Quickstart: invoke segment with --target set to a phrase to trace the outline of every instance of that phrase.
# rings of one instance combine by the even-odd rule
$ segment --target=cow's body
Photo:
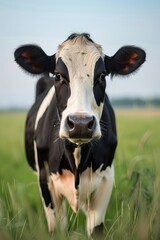
[[[27,158],[29,163],[33,169],[38,169],[39,173],[42,195],[44,199],[46,208],[47,207],[52,204],[50,193],[47,189],[48,188],[45,164],[48,163],[50,175],[49,187],[53,196],[55,206],[58,206],[57,211],[58,213],[61,208],[61,200],[62,196],[66,198],[75,212],[82,208],[87,214],[88,208],[88,201],[90,197],[94,198],[93,194],[96,195],[96,190],[100,191],[98,198],[104,194],[101,205],[97,199],[97,205],[95,211],[102,207],[103,204],[108,205],[113,183],[113,169],[111,169],[112,162],[117,143],[115,119],[113,110],[106,94],[104,106],[101,122],[102,138],[98,141],[96,140],[81,146],[74,145],[67,140],[63,140],[59,138],[59,131],[60,121],[57,112],[54,90],[54,86],[50,85],[45,92],[40,95],[28,114],[26,125],[26,146]],[[99,226],[104,220],[106,205],[102,210],[104,218],[97,220]],[[35,140],[38,155],[37,161],[35,157],[36,155],[34,151],[34,142]],[[93,228],[94,224],[92,222],[92,226],[87,226]],[[41,163],[37,164],[38,159]],[[54,119],[50,117],[54,115]]]
[[[82,35],[71,35],[63,44],[59,46],[57,54],[49,58],[44,55],[37,47],[27,46],[21,48],[15,53],[16,61],[24,68],[30,72],[35,73],[50,72],[54,73],[54,79],[49,77],[41,78],[37,84],[37,89],[36,100],[27,117],[26,126],[25,142],[27,159],[30,165],[38,174],[38,178],[40,189],[48,224],[49,230],[54,230],[56,224],[55,215],[59,219],[61,226],[65,226],[67,218],[63,202],[63,198],[67,199],[74,212],[77,212],[80,208],[85,212],[87,219],[87,227],[88,235],[92,234],[94,228],[102,227],[104,220],[107,207],[111,195],[114,178],[114,173],[112,163],[114,156],[117,143],[116,125],[114,113],[108,98],[105,92],[105,75],[110,73],[112,74],[128,74],[133,71],[144,62],[145,56],[144,51],[138,48],[134,52],[131,46],[129,50],[130,57],[126,57],[125,52],[122,50],[122,57],[125,61],[117,71],[117,62],[110,61],[108,57],[103,54],[101,47],[93,42],[86,34]],[[138,56],[139,52],[143,56],[143,60]],[[52,66],[50,58],[55,59]],[[41,54],[41,59],[39,56],[39,51]],[[119,53],[114,56],[119,57]],[[137,64],[135,68],[132,65]]]

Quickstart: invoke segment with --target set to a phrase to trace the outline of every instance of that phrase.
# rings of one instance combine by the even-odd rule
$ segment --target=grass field
[[[130,110],[116,110],[118,135],[119,143],[114,162],[115,170],[115,184],[112,196],[107,213],[105,222],[106,230],[106,235],[104,239],[119,240],[144,240],[149,239],[156,240],[160,240],[160,144],[160,110],[150,109],[134,109]],[[85,218],[81,212],[77,215],[73,214],[68,206],[68,214],[69,226],[65,232],[58,231],[53,235],[48,233],[44,214],[38,190],[36,177],[28,166],[25,157],[23,140],[24,136],[25,113],[0,113],[0,240],[20,239],[24,240],[71,239],[77,240],[86,238],[84,227],[85,225]]]

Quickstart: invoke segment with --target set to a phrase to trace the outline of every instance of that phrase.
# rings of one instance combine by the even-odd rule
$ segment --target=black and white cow
[[[53,231],[56,226],[57,218],[60,222],[62,227],[66,226],[67,220],[65,208],[63,199],[67,199],[74,212],[82,209],[86,215],[87,221],[87,229],[88,235],[92,234],[94,229],[97,230],[103,228],[106,210],[111,196],[114,179],[113,160],[117,143],[116,125],[114,113],[108,98],[105,92],[106,84],[105,77],[111,73],[111,76],[118,75],[127,75],[133,72],[143,64],[145,60],[145,53],[142,49],[132,46],[125,46],[118,50],[114,56],[109,57],[102,52],[102,47],[91,40],[89,34],[73,34],[58,47],[57,53],[48,57],[40,47],[33,45],[25,45],[18,48],[15,52],[15,60],[25,70],[32,74],[46,74],[37,82],[37,90],[35,102],[28,114],[26,123],[25,138],[25,145],[27,158],[30,165],[37,172],[39,185],[48,225],[49,231]],[[54,75],[49,77],[49,72]]]

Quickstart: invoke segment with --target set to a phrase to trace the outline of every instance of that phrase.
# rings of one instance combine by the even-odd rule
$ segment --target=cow
[[[25,131],[25,144],[26,156],[29,164],[37,174],[40,193],[44,207],[49,231],[54,231],[58,221],[63,229],[67,226],[67,216],[65,208],[64,199],[68,199],[67,200],[74,212],[76,212],[81,209],[86,215],[86,229],[89,236],[97,232],[103,232],[105,216],[108,204],[111,196],[114,180],[114,174],[113,161],[117,144],[116,122],[114,112],[106,92],[106,76],[125,76],[134,72],[144,63],[146,56],[145,51],[138,47],[132,46],[125,46],[119,49],[114,55],[110,57],[104,54],[101,46],[93,41],[87,33],[80,34],[72,33],[64,42],[58,46],[57,52],[49,57],[38,45],[23,45],[16,49],[14,54],[15,60],[23,69],[32,74],[42,76],[37,83],[36,88],[36,99],[27,116]]]

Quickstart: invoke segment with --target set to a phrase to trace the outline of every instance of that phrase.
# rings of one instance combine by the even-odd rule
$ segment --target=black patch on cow
[[[43,167],[40,171],[39,176],[39,182],[41,189],[42,196],[44,200],[46,207],[51,206],[49,207],[53,209],[54,207],[52,201],[50,192],[48,188],[48,184],[47,177],[46,169],[44,168]]]
[[[42,77],[37,81],[36,88],[36,99],[44,92],[53,86],[53,78],[49,77],[49,74],[48,77],[46,73],[46,76]]]
[[[102,103],[104,99],[106,83],[105,78],[106,72],[104,63],[102,59],[103,58],[99,58],[97,62],[96,63],[94,73],[94,85],[93,90],[96,102],[99,107],[101,103]]]
[[[61,80],[63,81],[56,82],[55,85],[56,102],[57,107],[60,118],[61,118],[62,114],[62,113],[65,109],[67,106],[67,102],[70,95],[70,89],[69,84],[65,81]]]
[[[55,142],[52,142],[51,146],[50,144],[49,159],[49,169],[51,173],[57,173],[57,172],[61,174],[62,174],[62,169],[69,169],[61,166],[62,163],[66,163],[66,158],[64,154],[64,141],[62,139],[58,138]]]
[[[68,81],[69,81],[69,75],[67,67],[63,61],[61,57],[60,57],[57,62],[55,70],[55,73],[59,73],[62,77]]]
[[[67,161],[62,163],[61,166],[64,169],[68,169],[68,167],[70,171],[74,174],[75,178],[75,187],[77,190],[79,183],[80,179],[80,175],[79,171],[76,167],[75,163],[74,154],[75,149],[77,146],[78,145],[74,144],[67,140],[65,140],[65,156],[67,157]]]
[[[48,186],[48,180],[47,180],[49,173],[49,169],[47,169],[48,163],[48,149],[38,149],[37,147],[38,158],[39,174],[39,182],[41,189],[42,196],[44,200],[46,207],[51,206],[49,207],[53,209],[54,206],[53,205],[50,192]]]
[[[74,173],[75,177],[75,187],[77,190],[80,182],[80,175],[81,175],[83,171],[89,167],[91,167],[92,155],[91,151],[90,144],[85,144],[81,146],[81,160],[79,166],[78,164],[78,168],[77,169],[75,165],[75,169]],[[74,162],[75,164],[75,159]]]
[[[90,144],[85,144],[81,146],[81,160],[79,165],[78,168],[79,173],[81,174],[86,168],[91,167],[92,157],[92,153],[91,149]]]
[[[106,94],[105,95],[104,102],[104,106],[101,119],[100,122],[101,131],[102,135],[99,141],[93,140],[91,145],[93,156],[93,162],[92,167],[95,172],[103,163],[103,166],[101,170],[105,170],[108,166],[111,166],[114,156],[116,147],[117,145],[117,138],[116,125],[114,112],[112,108],[108,98]]]
[[[54,85],[55,87],[56,101],[58,112],[61,119],[62,113],[67,106],[67,102],[70,95],[69,77],[68,70],[65,64],[61,58],[59,58],[56,66],[55,73],[55,81]]]

